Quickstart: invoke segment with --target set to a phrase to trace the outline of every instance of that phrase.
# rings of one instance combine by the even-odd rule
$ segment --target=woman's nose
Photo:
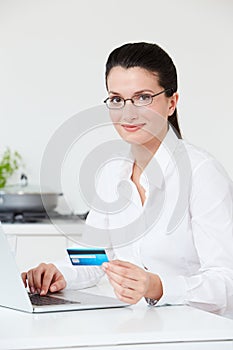
[[[123,109],[122,110],[121,120],[129,122],[132,122],[138,119],[139,115],[138,116],[139,111],[136,108],[132,103],[132,102],[127,100],[125,105]]]

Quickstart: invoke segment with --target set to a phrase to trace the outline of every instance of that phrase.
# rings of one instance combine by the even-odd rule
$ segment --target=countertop
[[[61,312],[40,314],[29,314],[0,307],[0,349],[98,349],[106,350],[113,349],[201,349],[233,349],[233,320],[229,319],[186,306],[174,306],[152,307],[147,306],[143,300],[136,305],[120,309],[111,309]],[[113,292],[103,293],[106,288],[105,283],[96,287],[86,290],[92,293],[109,295]]]
[[[85,226],[85,221],[79,220],[74,222],[70,222],[59,220],[57,220],[54,225],[50,222],[40,223],[25,223],[27,224],[17,223],[12,224],[10,223],[2,223],[2,226],[5,233],[9,235],[25,236],[29,235],[58,235],[60,236],[65,234],[63,233],[68,231],[69,235],[81,235]]]

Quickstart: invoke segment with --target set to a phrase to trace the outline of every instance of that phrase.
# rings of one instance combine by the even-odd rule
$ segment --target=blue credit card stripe
[[[81,249],[70,249],[68,248],[67,250],[69,254],[92,254],[90,255],[97,254],[95,255],[100,254],[106,254],[105,250],[99,250],[93,249],[89,250]]]

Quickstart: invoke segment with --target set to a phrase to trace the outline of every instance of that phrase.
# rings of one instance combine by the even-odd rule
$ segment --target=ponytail
[[[178,121],[177,113],[177,109],[175,109],[174,113],[170,116],[168,118],[168,122],[172,125],[173,129],[174,130],[176,134],[179,139],[182,139],[182,137]]]

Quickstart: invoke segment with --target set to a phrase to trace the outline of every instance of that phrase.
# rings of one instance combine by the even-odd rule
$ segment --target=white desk
[[[78,311],[43,314],[29,314],[0,307],[0,349],[63,349],[116,350],[140,349],[150,350],[154,349],[167,350],[185,350],[192,349],[225,350],[233,349],[233,320],[214,315],[209,313],[185,306],[149,307],[143,301],[136,305],[121,309],[116,309],[85,311]],[[101,286],[90,290],[102,294]]]

